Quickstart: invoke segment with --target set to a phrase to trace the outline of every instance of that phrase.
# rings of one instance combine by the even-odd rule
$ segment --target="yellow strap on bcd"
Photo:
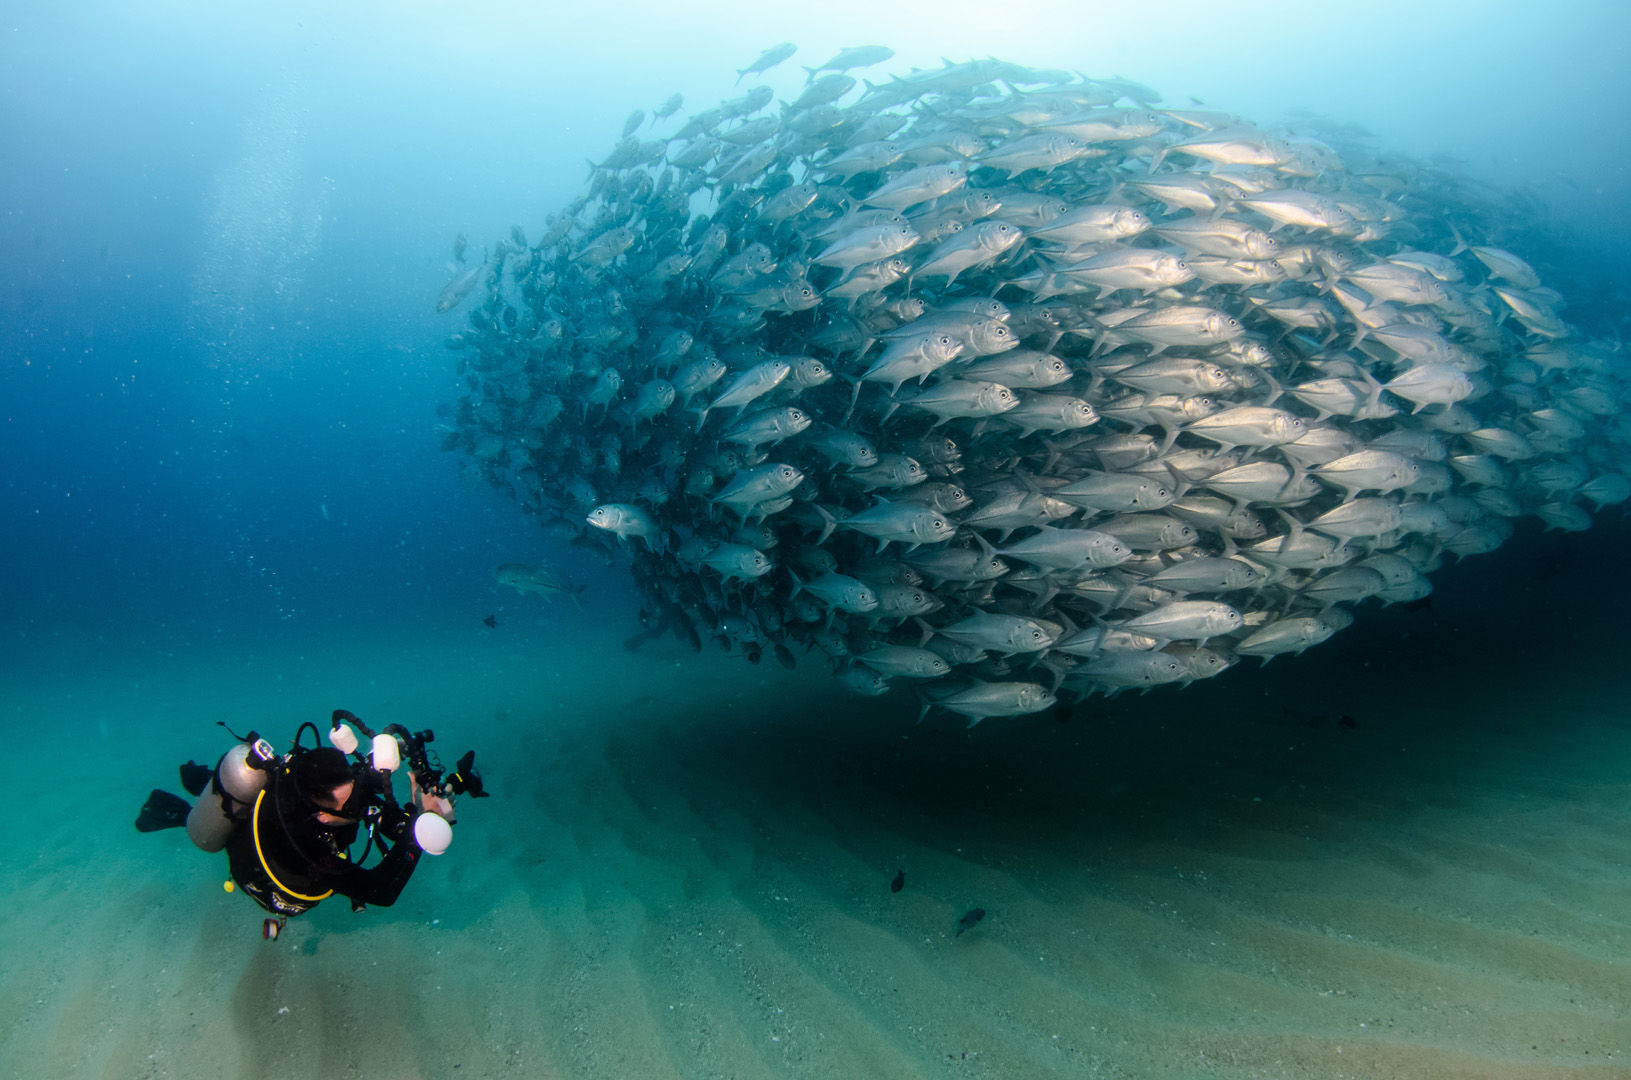
[[[305,895],[297,892],[282,883],[273,872],[262,851],[259,832],[259,814],[266,791],[264,787],[257,795],[252,816],[252,833],[258,858],[261,865],[276,888],[280,891],[296,899],[309,902],[318,902],[334,894],[332,889],[317,895]]]

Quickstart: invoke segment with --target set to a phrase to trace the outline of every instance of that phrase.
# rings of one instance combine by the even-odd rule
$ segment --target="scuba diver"
[[[430,729],[415,733],[395,723],[376,735],[355,715],[343,709],[333,711],[328,746],[321,746],[316,725],[308,721],[299,728],[290,751],[281,755],[253,730],[222,756],[214,769],[190,761],[180,767],[182,786],[199,801],[191,805],[172,793],[153,789],[135,824],[143,833],[184,826],[195,845],[207,852],[227,851],[231,876],[225,889],[240,888],[271,915],[263,921],[263,938],[275,940],[290,916],[302,914],[333,894],[347,896],[354,911],[394,904],[423,854],[441,854],[450,844],[456,795],[487,796],[470,750],[447,776],[425,746],[435,738]],[[399,805],[392,789],[392,774],[405,759],[409,766],[410,805]],[[358,736],[350,724],[372,739],[367,756],[360,752]],[[368,837],[359,858],[351,850],[362,832]],[[364,866],[376,844],[382,856],[373,866]],[[309,727],[318,746],[304,746],[301,740]]]

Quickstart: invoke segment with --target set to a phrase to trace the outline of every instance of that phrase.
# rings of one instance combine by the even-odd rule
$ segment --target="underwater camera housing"
[[[442,796],[468,794],[475,798],[487,797],[482,778],[474,766],[475,750],[468,751],[458,759],[454,769],[443,781],[444,772],[437,757],[427,746],[436,739],[433,730],[428,728],[414,733],[401,724],[389,724],[380,734],[394,739],[401,751],[401,759],[407,762],[415,781],[422,790]],[[355,715],[345,710],[335,710],[331,720],[332,729],[339,732],[343,727],[342,721],[348,721],[370,737],[376,737]]]
[[[478,798],[487,796],[481,777],[474,767],[474,750],[467,751],[458,761],[444,783],[440,764],[426,746],[435,740],[434,731],[428,728],[418,732],[411,732],[403,726],[392,724],[385,729],[385,733],[396,737],[403,748],[404,757],[421,788],[441,794],[450,792],[454,795],[468,794]]]

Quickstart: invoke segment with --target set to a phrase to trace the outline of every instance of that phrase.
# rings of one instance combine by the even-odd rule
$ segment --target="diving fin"
[[[153,832],[186,825],[191,805],[178,796],[158,789],[153,789],[134,824],[137,830],[143,832]]]
[[[214,769],[190,760],[179,767],[181,782],[185,790],[194,797],[200,796],[208,785],[214,774]]]

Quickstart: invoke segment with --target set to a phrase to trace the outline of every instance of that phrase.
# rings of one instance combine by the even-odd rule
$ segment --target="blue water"
[[[15,5],[6,15],[0,234],[0,386],[6,640],[128,626],[132,612],[163,626],[209,627],[224,621],[350,618],[386,604],[455,604],[460,583],[529,540],[525,525],[490,493],[464,488],[435,448],[431,408],[456,393],[450,361],[437,345],[450,324],[430,310],[453,234],[463,231],[478,245],[518,222],[531,227],[582,188],[584,159],[604,152],[624,116],[681,89],[697,108],[731,90],[734,70],[773,40],[799,40],[806,64],[856,41],[891,41],[897,70],[949,56],[998,54],[1036,64],[1119,72],[1152,84],[1178,104],[1189,95],[1267,122],[1296,107],[1367,125],[1389,147],[1459,156],[1473,175],[1540,191],[1566,232],[1545,237],[1588,269],[1558,288],[1610,305],[1624,297],[1622,251],[1631,238],[1631,168],[1617,104],[1631,99],[1630,16],[1622,4],[1432,6],[1387,3],[1321,16],[1302,4],[1256,5],[1250,17],[1197,4],[1192,23],[1136,18],[1111,5],[838,6],[837,14],[720,4],[639,11],[634,34],[609,15],[480,4],[458,17],[429,5],[264,11],[179,2],[161,7]]]
[[[1192,97],[1268,124],[1295,108],[1368,127],[1382,146],[1420,157],[1448,155],[1479,181],[1542,201],[1546,215],[1509,224],[1534,244],[1523,251],[1573,303],[1568,317],[1605,335],[1631,332],[1624,252],[1631,249],[1631,147],[1622,112],[1631,95],[1631,6],[1615,2],[1157,5],[1158,15],[1100,2],[682,5],[355,5],[11,4],[0,16],[0,697],[11,697],[0,746],[87,688],[72,723],[94,732],[97,717],[173,715],[143,767],[212,746],[182,689],[230,690],[259,714],[376,702],[414,709],[373,682],[446,665],[434,706],[465,700],[469,727],[561,694],[586,722],[613,722],[668,692],[657,679],[606,698],[588,681],[564,689],[537,674],[554,650],[605,649],[633,629],[634,595],[622,574],[541,535],[534,522],[439,450],[435,407],[461,391],[444,339],[458,318],[432,311],[456,233],[478,248],[518,222],[530,232],[584,188],[586,165],[615,142],[624,117],[681,90],[695,109],[733,93],[734,71],[777,40],[799,42],[798,62],[816,64],[841,46],[885,42],[900,54],[884,71],[984,55],[1142,80],[1181,105]],[[1431,611],[1371,613],[1315,656],[1233,673],[1201,692],[1239,703],[1265,699],[1299,723],[1374,693],[1379,679],[1441,690],[1445,671],[1482,686],[1542,670],[1610,684],[1625,643],[1629,525],[1612,511],[1587,535],[1542,535],[1530,524],[1502,551],[1440,573]],[[491,570],[507,561],[548,562],[591,586],[586,613],[501,591]],[[712,693],[762,687],[763,671],[707,658]],[[329,665],[292,692],[310,653],[357,659]],[[987,782],[982,758],[951,764],[961,783]],[[785,96],[803,77],[791,65],[771,80]],[[141,697],[140,672],[176,699]],[[102,1022],[134,1027],[135,1013],[112,1008]],[[747,753],[744,772],[782,767]],[[489,613],[514,636],[483,635]],[[908,797],[903,814],[944,806]],[[1457,736],[1478,739],[1477,716]]]

